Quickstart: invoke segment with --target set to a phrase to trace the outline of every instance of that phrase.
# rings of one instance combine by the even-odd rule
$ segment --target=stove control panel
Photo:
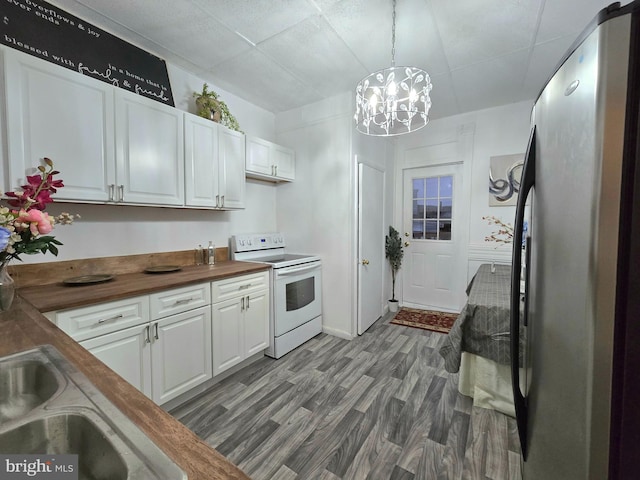
[[[284,236],[280,233],[269,233],[265,234],[251,234],[235,235],[231,237],[231,247],[233,252],[241,252],[262,250],[285,247],[285,243]]]

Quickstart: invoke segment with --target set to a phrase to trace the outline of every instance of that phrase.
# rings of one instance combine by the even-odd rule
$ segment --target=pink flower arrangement
[[[38,166],[39,175],[27,176],[27,184],[22,186],[19,190],[5,193],[9,207],[4,206],[0,207],[0,265],[5,265],[13,258],[20,259],[20,254],[33,254],[50,252],[54,255],[58,254],[57,246],[62,244],[52,236],[47,235],[53,230],[55,224],[71,224],[75,218],[80,217],[64,212],[57,216],[52,216],[44,211],[47,205],[53,202],[51,195],[57,192],[58,188],[64,187],[62,179],[54,180],[54,175],[61,173],[53,169],[53,162],[48,158],[44,158],[44,166]]]

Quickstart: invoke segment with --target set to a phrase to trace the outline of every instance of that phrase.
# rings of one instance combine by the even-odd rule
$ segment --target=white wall
[[[356,294],[356,239],[355,224],[356,210],[355,185],[357,170],[355,155],[365,159],[371,164],[386,168],[392,165],[392,145],[380,139],[376,142],[368,144],[355,137],[353,131],[352,95],[348,92],[320,102],[280,114],[276,118],[278,142],[296,150],[296,179],[294,183],[279,186],[277,194],[277,228],[287,236],[289,251],[319,254],[323,261],[323,327],[326,332],[348,338],[355,336]],[[389,202],[387,219],[391,216],[391,202]],[[388,181],[389,188],[393,188],[393,181]]]
[[[53,214],[63,211],[80,214],[82,218],[73,225],[56,227],[53,233],[63,244],[57,258],[50,254],[42,255],[23,256],[24,263],[35,263],[86,258],[194,249],[200,243],[206,245],[210,239],[218,246],[227,246],[230,235],[261,230],[276,231],[276,185],[248,179],[246,189],[246,210],[225,212],[167,208],[55,203],[47,209]],[[210,86],[219,93],[237,119],[242,130],[248,134],[271,140],[275,139],[275,115],[211,85]],[[176,108],[193,113],[196,109],[191,93],[202,90],[203,80],[175,66],[167,64]],[[0,138],[0,155],[4,170],[7,166],[5,138],[4,133]],[[58,176],[64,180],[65,171]],[[34,166],[39,159],[33,159]]]
[[[524,153],[526,149],[530,130],[530,117],[532,102],[527,101],[473,112],[431,121],[425,128],[415,133],[398,138],[396,157],[400,170],[409,152],[422,147],[453,142],[458,138],[461,130],[473,131],[471,165],[466,165],[465,171],[470,177],[470,202],[468,208],[468,229],[469,237],[468,252],[469,258],[468,265],[469,275],[473,275],[479,264],[492,260],[503,263],[510,262],[510,246],[488,242],[483,239],[497,228],[482,220],[483,216],[492,215],[512,224],[514,219],[515,207],[505,206],[490,207],[488,188],[489,159],[493,156]],[[396,183],[395,210],[395,222],[401,225],[402,211],[402,188]],[[411,166],[418,166],[414,157]]]

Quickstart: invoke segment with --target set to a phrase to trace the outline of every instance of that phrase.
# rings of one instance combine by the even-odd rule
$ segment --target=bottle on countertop
[[[201,244],[199,244],[197,248],[195,250],[195,264],[198,265],[202,265],[204,262],[204,250]]]
[[[208,252],[208,264],[210,265],[214,265],[215,263],[215,248],[212,242],[213,241],[209,241]]]

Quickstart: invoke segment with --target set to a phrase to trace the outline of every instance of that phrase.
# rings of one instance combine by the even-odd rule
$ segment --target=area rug
[[[415,309],[402,307],[391,321],[390,323],[433,331],[441,333],[448,333],[453,325],[458,315],[454,313],[449,313],[437,311]]]

